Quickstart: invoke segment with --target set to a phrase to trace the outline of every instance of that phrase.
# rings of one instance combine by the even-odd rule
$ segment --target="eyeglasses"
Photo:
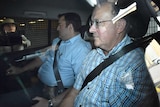
[[[113,20],[108,20],[100,21],[96,20],[92,21],[92,19],[89,23],[90,28],[92,25],[95,25],[97,29],[98,28],[100,24],[106,22],[111,21]]]

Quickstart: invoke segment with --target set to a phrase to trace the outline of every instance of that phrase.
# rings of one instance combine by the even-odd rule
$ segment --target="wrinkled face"
[[[8,32],[15,32],[16,30],[16,25],[14,24],[5,24],[7,25],[3,25],[5,26],[3,27],[5,32],[7,33]]]
[[[95,8],[92,14],[90,26],[90,30],[89,28],[90,33],[93,33],[94,41],[95,46],[98,47],[99,47],[106,51],[110,51],[117,43],[119,40],[119,33],[120,33],[117,26],[117,23],[113,24],[112,19],[114,17],[111,12],[112,6],[110,5],[107,5],[99,7],[98,6]]]
[[[59,31],[59,38],[61,38],[63,40],[67,40],[69,37],[69,30],[67,25],[66,27],[66,22],[64,16],[63,16],[59,18],[57,30]]]

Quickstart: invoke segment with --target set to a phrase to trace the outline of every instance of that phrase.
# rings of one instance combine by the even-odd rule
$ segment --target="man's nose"
[[[94,33],[96,30],[96,28],[94,24],[90,26],[89,31],[90,33]]]

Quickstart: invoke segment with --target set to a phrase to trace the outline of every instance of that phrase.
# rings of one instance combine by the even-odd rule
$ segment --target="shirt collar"
[[[77,35],[69,39],[70,40],[62,41],[65,43],[74,43],[76,40],[81,39],[82,39],[81,34],[77,34]]]

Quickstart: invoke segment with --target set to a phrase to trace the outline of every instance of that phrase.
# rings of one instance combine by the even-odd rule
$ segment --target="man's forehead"
[[[3,26],[14,26],[16,25],[12,23],[8,23]]]
[[[104,14],[103,14],[100,12],[96,12],[94,13],[93,13],[91,18],[92,20],[95,19],[93,20],[97,19],[101,19],[102,18]]]
[[[109,7],[104,7],[106,6],[99,7],[99,6],[94,9],[96,10],[94,10],[91,18],[93,19],[106,18],[110,18],[111,16],[111,8]]]
[[[65,22],[65,17],[63,16],[59,18],[59,22]]]
[[[65,18],[66,17],[62,16],[58,19],[61,20],[65,20]]]

